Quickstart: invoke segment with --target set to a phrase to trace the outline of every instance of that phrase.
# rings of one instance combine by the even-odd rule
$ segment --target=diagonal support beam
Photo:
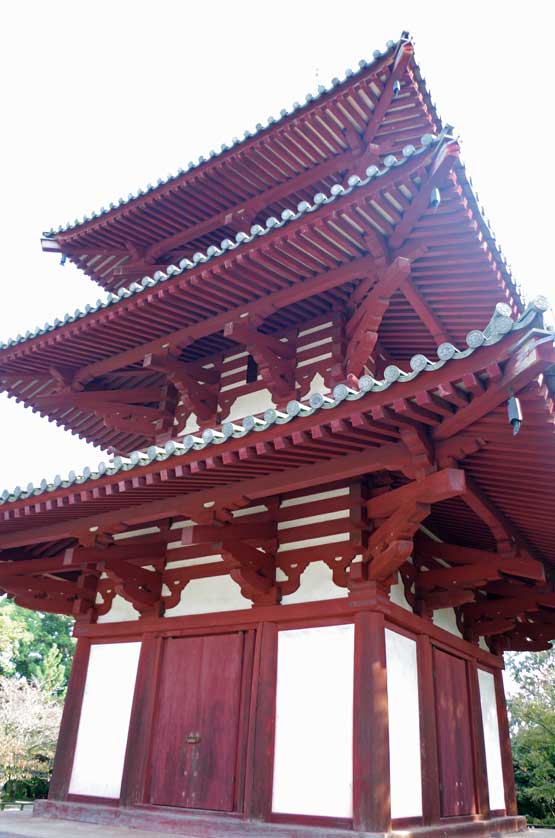
[[[423,180],[420,187],[411,204],[398,224],[388,239],[389,245],[392,250],[399,250],[405,243],[420,220],[430,207],[430,198],[432,189],[443,183],[445,179],[459,158],[460,149],[458,143],[451,141],[440,147],[437,154],[430,167],[428,174]]]
[[[385,270],[381,277],[358,307],[346,325],[346,333],[348,341],[346,356],[346,369],[348,374],[360,375],[375,347],[381,322],[393,295],[410,273],[411,267],[411,260],[398,256]]]

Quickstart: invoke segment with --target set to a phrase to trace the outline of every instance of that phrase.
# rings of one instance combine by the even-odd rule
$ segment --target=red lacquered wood
[[[164,643],[157,721],[153,740],[150,800],[153,804],[210,810],[231,811],[235,808],[235,771],[237,756],[244,634],[238,633],[188,638],[169,638]]]
[[[440,801],[440,783],[437,741],[437,727],[435,702],[433,650],[429,636],[421,635],[416,638],[419,693],[420,732],[421,754],[422,788],[423,823],[427,825],[439,822],[441,814]]]
[[[385,637],[385,625],[383,612],[373,611],[358,613],[355,618],[354,714],[353,737],[353,825],[355,830],[374,832],[389,832],[391,819],[388,714]]]
[[[491,812],[490,808],[485,745],[477,667],[475,661],[468,661],[467,668],[470,702],[470,708],[472,727],[472,740],[474,763],[475,789],[475,796],[477,812],[488,818]]]
[[[83,697],[85,689],[90,650],[90,640],[81,637],[78,641],[74,655],[58,740],[53,773],[49,789],[49,798],[53,800],[65,800],[68,794],[78,733]]]
[[[441,805],[441,817],[450,817],[473,814],[475,810],[475,804],[471,722],[469,708],[469,698],[466,665],[465,661],[439,649],[434,648],[434,661],[436,710],[440,777]]]
[[[159,679],[159,670],[162,639],[154,634],[144,636],[139,659],[134,697],[130,721],[127,746],[122,778],[120,797],[121,804],[129,806],[145,802],[146,786],[148,773],[150,748]]]
[[[263,623],[258,633],[255,670],[258,674],[253,700],[253,708],[251,722],[252,729],[247,780],[246,814],[250,819],[262,821],[270,817],[272,805],[273,769],[275,730],[276,702],[277,658],[277,626],[273,623]]]

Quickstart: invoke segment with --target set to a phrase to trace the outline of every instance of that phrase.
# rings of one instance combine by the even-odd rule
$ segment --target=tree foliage
[[[540,653],[513,655],[508,657],[507,668],[515,686],[515,693],[509,702],[513,758],[519,811],[533,820],[555,825],[555,649]]]
[[[63,693],[67,685],[75,641],[71,636],[73,621],[68,617],[62,615],[46,614],[21,608],[4,598],[0,603],[0,675],[24,677],[29,682],[35,681],[43,685],[47,691]]]
[[[51,770],[75,641],[71,636],[72,620],[67,617],[36,612],[18,607],[4,597],[0,602],[0,794],[6,798],[45,796]]]

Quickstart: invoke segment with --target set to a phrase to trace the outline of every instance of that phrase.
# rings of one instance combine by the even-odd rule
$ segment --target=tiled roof
[[[132,202],[143,195],[152,194],[186,174],[201,167],[206,163],[233,149],[237,149],[250,140],[272,130],[274,126],[294,114],[299,115],[314,102],[366,71],[371,67],[392,54],[399,44],[412,41],[409,32],[403,32],[399,41],[388,40],[384,51],[375,50],[371,60],[362,59],[358,63],[358,69],[346,68],[343,78],[333,78],[328,86],[319,85],[316,93],[307,93],[304,103],[296,102],[288,109],[282,109],[278,117],[268,116],[265,125],[258,123],[253,131],[246,130],[242,139],[234,137],[229,144],[222,144],[220,151],[212,149],[207,156],[200,156],[197,161],[190,161],[185,169],[180,169],[174,174],[170,174],[165,178],[159,178],[156,184],[149,183],[146,187],[138,189],[136,193],[129,193],[127,198],[120,197],[117,202],[111,202],[108,207],[101,207],[100,210],[50,230],[44,233],[44,237],[53,238],[58,234],[67,232],[104,216]]]
[[[95,305],[86,305],[83,310],[78,309],[72,313],[66,313],[62,318],[38,327],[24,334],[0,343],[0,350],[12,348],[35,338],[52,332],[65,325],[85,318],[94,312],[111,307],[123,300],[151,289],[170,279],[227,254],[254,240],[271,234],[273,230],[284,227],[304,216],[318,211],[320,207],[327,205],[385,175],[394,168],[402,167],[407,160],[424,153],[433,145],[439,147],[442,142],[450,139],[446,129],[439,135],[426,134],[421,139],[421,144],[418,149],[411,145],[405,146],[399,159],[393,154],[384,158],[384,167],[380,169],[374,165],[367,167],[365,179],[354,175],[349,178],[347,187],[337,183],[332,186],[328,195],[321,192],[315,195],[312,203],[304,201],[298,204],[296,211],[289,209],[283,211],[280,219],[273,217],[268,218],[264,227],[258,224],[251,227],[250,232],[238,232],[234,240],[224,238],[219,247],[210,246],[205,253],[196,252],[191,259],[182,259],[178,266],[170,265],[165,272],[158,271],[151,277],[145,276],[140,283],[133,282],[126,288],[119,288],[117,294],[108,293],[105,300],[98,300]]]
[[[385,368],[383,380],[379,381],[367,375],[359,379],[359,389],[355,390],[343,384],[336,385],[331,395],[313,394],[307,403],[295,400],[288,403],[286,413],[273,409],[267,410],[262,417],[248,416],[243,419],[241,425],[228,422],[215,429],[205,429],[200,438],[189,434],[180,441],[170,441],[163,447],[151,446],[145,451],[134,451],[127,457],[117,457],[108,464],[101,462],[96,471],[86,468],[80,476],[71,471],[66,479],[56,475],[53,481],[42,480],[38,486],[30,484],[24,489],[17,487],[11,491],[6,490],[0,496],[0,505],[43,495],[61,489],[93,482],[101,477],[131,472],[147,464],[158,462],[163,463],[193,451],[202,451],[212,446],[218,446],[230,439],[241,439],[255,433],[264,431],[275,425],[287,425],[298,416],[310,416],[322,411],[330,411],[345,401],[358,401],[371,392],[382,392],[396,383],[407,383],[418,377],[470,356],[481,348],[496,344],[509,334],[529,329],[538,316],[549,309],[547,300],[541,296],[535,298],[517,320],[512,320],[510,307],[502,302],[498,304],[488,325],[483,331],[475,329],[468,333],[465,350],[460,350],[450,343],[441,344],[437,349],[438,360],[433,361],[421,354],[414,355],[410,360],[410,371],[404,371],[393,364]]]

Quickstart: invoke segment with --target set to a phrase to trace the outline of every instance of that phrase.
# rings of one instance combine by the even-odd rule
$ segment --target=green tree
[[[71,635],[73,620],[69,617],[32,611],[18,607],[12,602],[5,598],[0,601],[0,675],[16,675],[31,681],[36,680],[40,683],[44,683],[46,689],[62,691],[67,685],[75,643]]]
[[[507,656],[507,669],[515,685],[514,694],[509,703],[513,757],[519,811],[533,820],[555,825],[555,650],[545,652]]]

